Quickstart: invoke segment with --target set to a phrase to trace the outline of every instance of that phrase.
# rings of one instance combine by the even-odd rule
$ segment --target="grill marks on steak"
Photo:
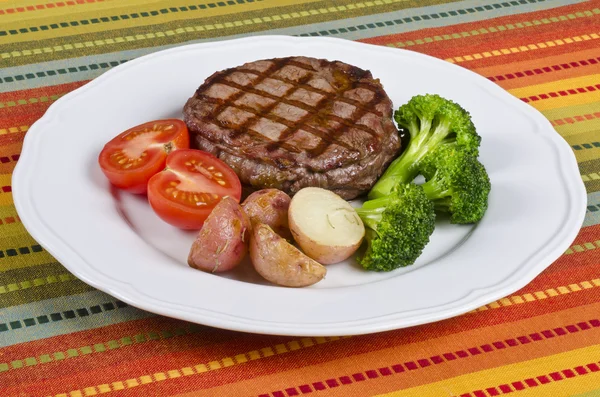
[[[194,137],[195,147],[212,152],[232,166],[244,183],[259,187],[275,187],[293,193],[305,186],[321,186],[334,191],[345,198],[352,198],[368,190],[398,151],[399,143],[397,131],[391,119],[391,102],[378,81],[373,79],[370,72],[343,63],[302,57],[292,57],[253,62],[212,74],[187,102],[184,109],[184,118]]]

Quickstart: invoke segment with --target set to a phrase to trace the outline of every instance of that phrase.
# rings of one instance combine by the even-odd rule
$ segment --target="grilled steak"
[[[273,187],[293,194],[305,186],[316,186],[331,190],[346,199],[351,199],[369,191],[372,186],[400,149],[400,140],[392,119],[392,104],[379,81],[373,78],[370,72],[342,62],[303,57],[290,57],[256,61],[214,73],[197,90],[184,106],[184,119],[189,128],[193,147],[213,153],[233,168],[244,184],[257,188]]]

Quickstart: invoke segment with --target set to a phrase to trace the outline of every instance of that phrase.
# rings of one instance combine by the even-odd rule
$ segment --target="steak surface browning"
[[[192,146],[212,153],[230,165],[238,175],[242,183],[258,189],[267,187],[278,188],[292,195],[303,187],[314,186],[330,189],[345,199],[352,199],[368,191],[399,151],[401,142],[392,119],[392,103],[379,81],[373,78],[370,72],[342,62],[304,57],[289,57],[257,61],[213,73],[184,105],[184,119],[190,131]]]

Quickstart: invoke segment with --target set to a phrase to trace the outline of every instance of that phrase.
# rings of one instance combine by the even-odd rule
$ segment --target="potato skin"
[[[269,281],[280,286],[295,287],[302,287],[312,285],[323,279],[327,271],[325,267],[305,255],[300,251],[274,232],[267,224],[254,224],[250,240],[250,257],[253,265],[259,274]]]
[[[230,197],[225,197],[215,207],[206,220],[191,248],[188,258],[188,265],[197,269],[214,273],[227,271],[238,265],[247,254],[249,234],[251,226],[250,221],[236,200]]]
[[[292,237],[289,229],[288,220],[288,210],[291,200],[290,196],[278,189],[262,189],[251,194],[246,198],[242,204],[242,208],[249,218],[252,224],[262,223],[269,226],[279,235],[291,241]]]

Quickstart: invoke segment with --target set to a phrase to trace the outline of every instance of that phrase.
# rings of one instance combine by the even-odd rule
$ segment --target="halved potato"
[[[294,238],[305,254],[322,264],[331,264],[340,262],[351,256],[360,246],[365,233],[364,224],[352,206],[338,195],[328,190],[315,187],[306,187],[297,192],[292,199],[288,213],[290,229]]]
[[[292,287],[302,287],[311,285],[316,283],[324,278],[327,272],[325,267],[305,255],[295,247],[274,232],[267,224],[254,224],[250,241],[250,258],[253,265],[259,274],[272,283],[283,286]]]
[[[292,236],[289,230],[288,219],[288,210],[291,199],[286,193],[280,190],[271,188],[264,189],[254,192],[247,197],[242,204],[242,207],[250,219],[252,224],[261,223],[268,225],[279,235],[290,240]]]
[[[215,207],[207,218],[192,245],[188,258],[188,263],[190,267],[209,272],[223,272],[231,269],[239,264],[247,253],[249,232],[251,225],[248,218],[236,200],[230,197],[224,197]]]

